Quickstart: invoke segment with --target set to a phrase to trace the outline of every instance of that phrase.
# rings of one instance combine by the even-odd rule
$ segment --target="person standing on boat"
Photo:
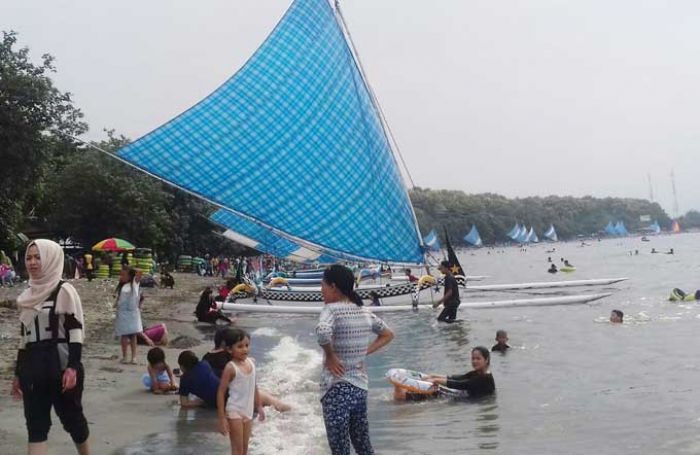
[[[333,265],[324,271],[321,287],[322,296],[325,304],[316,327],[317,340],[324,352],[324,365],[321,375],[320,385],[323,395],[321,399],[328,442],[333,455],[349,455],[351,442],[357,454],[364,455],[374,455],[370,440],[367,410],[368,378],[366,364],[366,356],[375,352],[390,342],[395,335],[382,320],[362,306],[362,300],[354,290],[354,276],[351,270],[341,265]],[[377,334],[376,338],[370,342],[372,334]]]
[[[436,320],[449,323],[456,321],[457,310],[460,304],[458,284],[450,268],[450,262],[445,260],[440,263],[438,270],[445,275],[444,282],[444,296],[433,305],[433,307],[437,308],[441,305],[445,306]]]

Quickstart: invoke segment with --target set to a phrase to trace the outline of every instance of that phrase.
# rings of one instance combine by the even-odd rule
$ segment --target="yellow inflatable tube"
[[[417,286],[420,288],[427,287],[436,284],[437,280],[433,276],[429,275],[424,275],[417,281]]]
[[[243,283],[236,285],[230,292],[231,294],[244,293],[254,294],[255,293],[255,289],[252,285],[244,283]]]
[[[281,286],[285,286],[288,284],[288,280],[286,278],[280,277],[275,277],[270,281],[269,285],[270,287]]]

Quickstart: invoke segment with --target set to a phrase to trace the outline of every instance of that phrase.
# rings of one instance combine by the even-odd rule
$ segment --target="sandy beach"
[[[137,365],[123,365],[119,363],[120,349],[118,341],[113,334],[115,280],[94,280],[90,282],[83,279],[71,281],[81,296],[85,313],[87,335],[83,353],[83,363],[86,371],[85,388],[83,403],[90,426],[90,441],[94,454],[123,453],[138,453],[121,449],[152,434],[168,433],[174,423],[172,417],[180,412],[177,395],[159,396],[148,393],[141,384],[141,376],[146,370],[146,358],[147,346],[139,346]],[[220,279],[203,278],[193,274],[175,274],[176,289],[144,288],[145,299],[142,311],[144,326],[163,321],[168,325],[171,343],[166,349],[166,359],[172,368],[177,368],[177,356],[181,350],[190,347],[201,356],[210,346],[214,327],[194,323],[193,311],[199,294],[205,285],[219,284]],[[19,326],[14,300],[27,285],[20,285],[13,288],[0,288],[0,350],[0,388],[4,396],[0,406],[0,445],[3,455],[26,454],[26,430],[21,402],[10,398],[11,383],[18,342]],[[50,454],[74,454],[75,450],[68,434],[63,430],[57,417],[52,413],[53,426],[49,438]]]

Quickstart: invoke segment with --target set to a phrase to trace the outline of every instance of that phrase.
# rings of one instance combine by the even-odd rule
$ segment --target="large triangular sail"
[[[115,156],[148,173],[207,200],[298,244],[318,252],[361,259],[409,263],[423,263],[421,239],[411,204],[380,117],[334,10],[327,0],[296,0],[264,43],[238,72],[206,98],[174,119],[118,151]]]

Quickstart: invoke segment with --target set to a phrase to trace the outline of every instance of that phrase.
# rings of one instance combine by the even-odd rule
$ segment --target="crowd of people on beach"
[[[146,355],[148,364],[142,377],[143,387],[157,395],[178,393],[182,409],[205,406],[216,410],[220,433],[228,436],[232,454],[247,454],[254,419],[265,420],[265,407],[270,406],[282,413],[292,408],[268,391],[258,388],[256,361],[249,356],[251,336],[217,308],[217,299],[225,298],[238,281],[230,279],[216,294],[211,287],[204,288],[195,310],[196,320],[212,324],[222,324],[215,333],[213,348],[200,359],[193,350],[182,350],[177,357],[178,368],[171,368],[162,345],[168,344],[168,330],[163,322],[144,329],[140,313],[143,297],[140,287],[141,275],[125,263],[115,290],[116,316],[113,330],[120,341],[122,363],[135,364],[139,341],[151,346]],[[81,299],[74,287],[63,279],[65,256],[60,246],[52,241],[40,239],[29,243],[24,257],[30,285],[16,300],[20,309],[21,335],[12,390],[14,396],[23,400],[31,454],[45,454],[52,406],[73,441],[79,454],[89,454],[89,427],[81,406],[85,374],[82,362],[84,323]],[[324,359],[320,379],[321,405],[328,443],[333,454],[349,454],[351,445],[359,454],[374,454],[370,439],[367,412],[368,377],[365,358],[393,341],[394,333],[384,321],[366,308],[355,290],[355,276],[347,266],[333,265],[324,270],[320,288],[324,303],[315,331]],[[465,373],[449,375],[431,373],[422,377],[433,386],[427,393],[415,394],[396,386],[393,397],[398,400],[422,400],[444,396],[477,399],[495,394],[495,381],[490,371],[491,353],[505,354],[510,348],[507,331],[498,329],[493,347],[476,346],[471,349],[471,369]],[[444,293],[434,307],[444,306],[437,321],[454,324],[460,302],[458,285],[452,273],[454,266],[444,260],[438,267],[444,275]],[[610,323],[623,323],[623,311],[612,310]]]

